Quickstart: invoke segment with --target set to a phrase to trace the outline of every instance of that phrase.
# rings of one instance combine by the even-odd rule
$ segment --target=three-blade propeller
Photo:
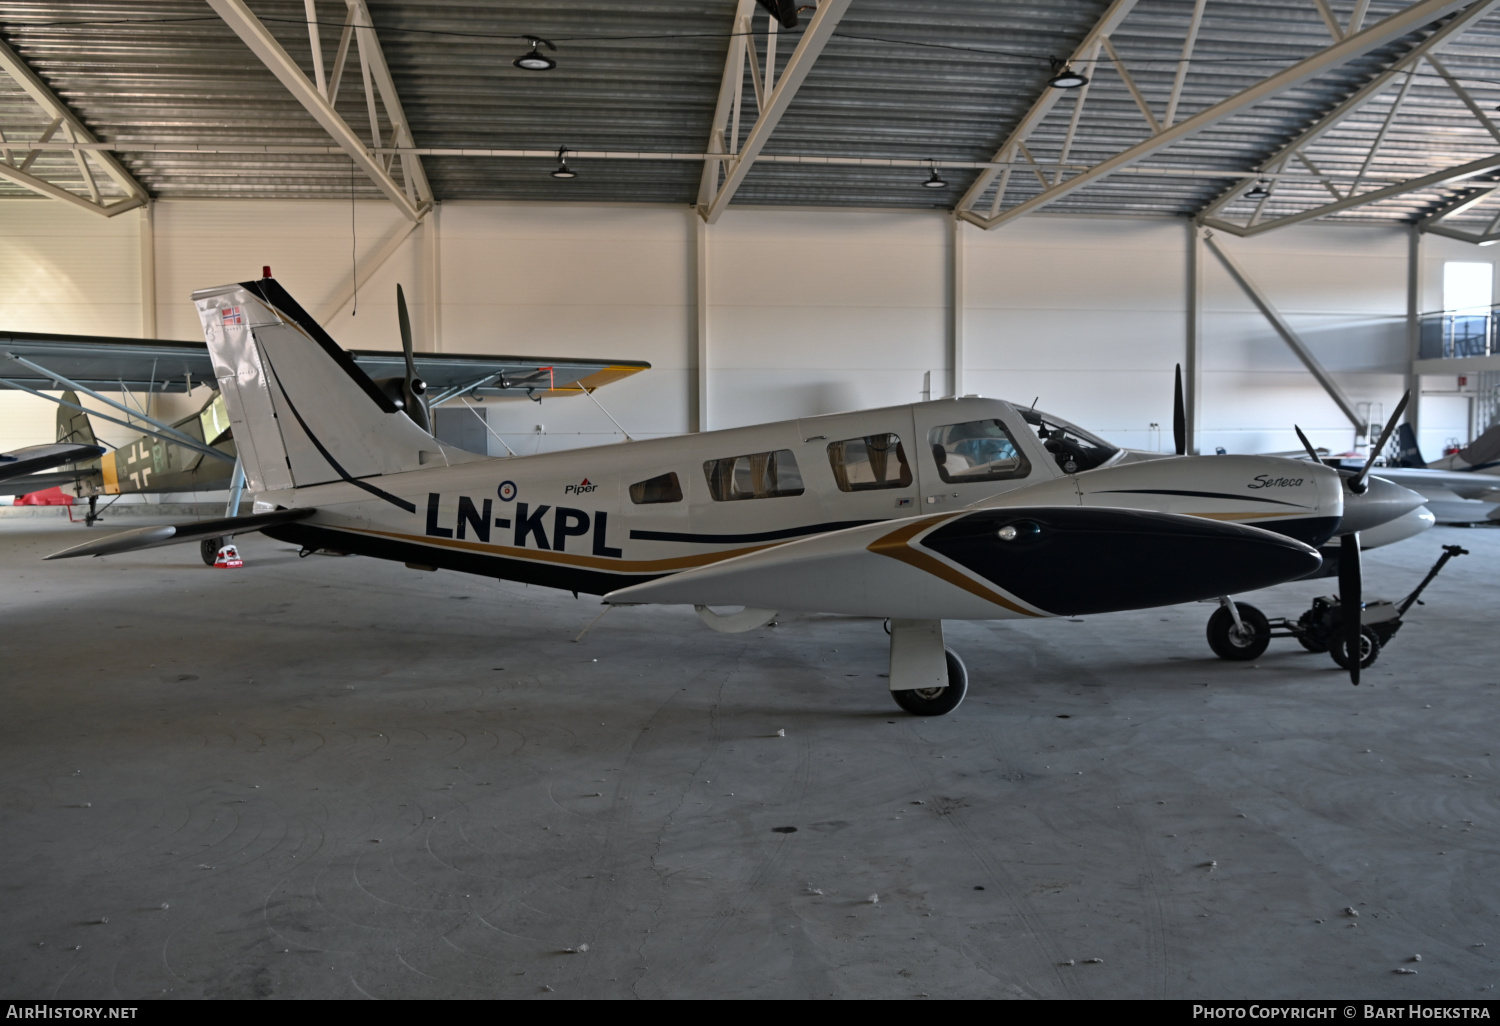
[[[1362,566],[1358,531],[1345,534],[1340,539],[1338,576],[1339,580],[1342,641],[1352,684],[1359,684],[1362,657]],[[1367,460],[1357,474],[1345,480],[1345,488],[1350,495],[1363,495],[1368,487],[1367,480],[1376,460],[1385,449],[1410,399],[1409,390],[1401,399],[1376,443],[1370,447]],[[1313,463],[1321,463],[1317,452],[1299,426],[1294,425],[1294,429]]]

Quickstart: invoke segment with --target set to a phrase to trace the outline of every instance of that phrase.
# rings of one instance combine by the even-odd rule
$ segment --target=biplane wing
[[[0,331],[0,387],[35,392],[80,386],[97,391],[182,392],[203,384],[214,384],[212,364],[205,343]],[[467,395],[489,398],[540,398],[578,395],[650,368],[649,362],[566,357],[431,353],[414,353],[417,374],[427,385],[428,402],[433,406]],[[399,377],[406,372],[401,351],[352,350],[353,361],[373,379]]]

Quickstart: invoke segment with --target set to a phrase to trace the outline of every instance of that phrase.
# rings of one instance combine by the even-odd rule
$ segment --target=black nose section
[[[945,524],[921,541],[921,546],[942,555],[1033,606],[1061,616],[1161,606],[1251,591],[1303,577],[1317,570],[1322,560],[1314,548],[1293,539],[1263,530],[1187,516],[1141,511],[1064,507],[982,510]]]

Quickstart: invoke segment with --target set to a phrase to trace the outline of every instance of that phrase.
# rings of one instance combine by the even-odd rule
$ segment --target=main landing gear
[[[890,644],[890,666],[889,681],[893,699],[904,710],[914,715],[927,716],[945,715],[958,707],[967,692],[967,670],[958,655],[944,646],[941,621],[893,619],[889,620]]]

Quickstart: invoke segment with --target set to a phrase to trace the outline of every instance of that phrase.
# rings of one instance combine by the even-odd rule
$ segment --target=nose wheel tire
[[[1249,661],[1259,657],[1268,649],[1270,638],[1270,626],[1264,614],[1254,606],[1244,603],[1235,603],[1243,629],[1236,628],[1233,616],[1227,608],[1221,607],[1212,614],[1207,625],[1207,639],[1210,647],[1219,658],[1232,661]]]
[[[1375,662],[1380,652],[1380,643],[1378,637],[1370,627],[1361,627],[1360,636],[1360,660],[1359,665],[1361,669],[1367,668]],[[1345,640],[1342,636],[1338,636],[1329,644],[1329,652],[1336,664],[1345,671],[1351,667],[1348,650]]]
[[[922,689],[898,690],[891,692],[893,698],[902,709],[914,715],[925,716],[944,715],[957,708],[965,696],[967,688],[967,671],[961,659],[950,649],[945,649],[945,656],[948,682],[946,686]]]

